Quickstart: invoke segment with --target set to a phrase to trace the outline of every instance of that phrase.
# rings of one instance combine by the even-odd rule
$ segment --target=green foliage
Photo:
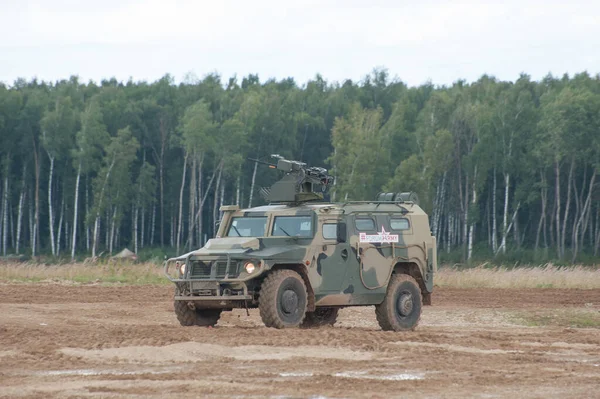
[[[389,152],[385,147],[385,142],[381,128],[383,114],[381,109],[368,110],[363,108],[358,104],[353,104],[348,116],[336,119],[332,132],[332,139],[335,151],[329,162],[334,166],[337,177],[334,193],[342,200],[366,200],[372,198],[381,188],[387,176],[385,170],[389,168]]]
[[[266,159],[273,153],[319,166],[329,166],[336,179],[332,197],[339,201],[372,199],[379,191],[417,191],[438,240],[440,258],[465,265],[493,258],[495,263],[518,264],[549,261],[596,263],[600,247],[600,194],[597,177],[600,157],[600,77],[585,73],[557,78],[549,75],[537,83],[524,73],[514,82],[503,82],[486,75],[474,82],[459,81],[445,88],[428,83],[410,88],[379,67],[359,81],[328,82],[319,74],[301,86],[291,79],[261,81],[257,75],[222,80],[216,72],[199,79],[190,76],[177,86],[169,74],[155,82],[119,82],[114,79],[85,83],[74,77],[54,83],[19,80],[11,86],[0,85],[0,244],[10,250],[37,254],[50,249],[50,231],[55,231],[58,248],[67,249],[76,230],[75,253],[86,253],[91,246],[94,223],[98,223],[98,252],[129,246],[143,252],[150,246],[199,245],[211,236],[220,203],[248,204],[252,189],[253,205],[259,205],[258,188],[273,183],[273,173],[245,162],[247,157]]]

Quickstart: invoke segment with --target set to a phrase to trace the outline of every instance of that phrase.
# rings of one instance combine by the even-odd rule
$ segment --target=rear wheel
[[[298,327],[302,322],[305,316],[307,304],[307,294],[306,287],[303,280],[299,274],[292,270],[277,270],[269,274],[263,282],[261,286],[259,301],[259,307],[261,318],[266,327],[272,327],[280,329],[285,328]]]
[[[222,310],[220,309],[198,309],[191,305],[190,302],[182,301],[174,301],[174,309],[178,320],[182,326],[212,326],[216,325],[220,317]]]
[[[336,322],[339,310],[338,308],[325,307],[321,307],[312,312],[307,312],[304,320],[301,325],[302,328],[314,328],[328,325],[333,326]]]
[[[422,298],[421,291],[416,281],[413,277],[402,274],[394,274],[390,279],[384,301],[375,307],[377,320],[381,328],[386,331],[397,331],[414,330],[418,324],[421,315],[422,303]]]

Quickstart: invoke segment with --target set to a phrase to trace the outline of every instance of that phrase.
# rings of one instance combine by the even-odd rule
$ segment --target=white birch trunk
[[[29,214],[29,241],[31,244],[34,240],[34,223],[35,225],[34,218],[35,220],[34,211],[34,207],[33,194],[30,192],[32,198],[29,202],[28,212]],[[33,244],[32,247],[33,249]]]
[[[105,214],[105,220],[106,224],[105,233],[105,249],[109,248],[109,238],[110,232],[111,220],[110,209],[107,207]]]
[[[468,254],[467,259],[469,262],[472,257],[473,243],[474,239],[475,227],[475,221],[470,224],[469,230],[468,249]],[[477,193],[476,189],[477,173],[477,166],[475,166],[473,181],[472,186],[472,200],[471,205],[475,206],[477,202]]]
[[[115,229],[117,210],[117,206],[115,206],[114,208],[113,206],[113,211],[111,219],[110,230],[109,247],[109,251],[110,255],[112,255],[115,238]]]
[[[560,260],[562,258],[561,245],[560,246],[561,241],[560,216],[561,211],[560,194],[560,169],[558,161],[555,161],[555,193],[556,209],[556,213],[555,217],[556,217],[555,223],[556,231],[556,239],[557,255]]]
[[[252,176],[251,183],[249,198],[249,202],[248,207],[250,208],[252,207],[253,195],[255,182],[257,170],[258,163],[256,160],[255,163]]]
[[[3,199],[2,210],[2,245],[3,255],[6,256],[7,245],[8,227],[8,169],[4,181]]]
[[[494,167],[493,174],[492,202],[492,249],[495,254],[498,245],[497,238],[498,234],[497,233],[497,208],[496,203],[497,177],[496,167]]]
[[[203,158],[198,166],[198,193],[197,200],[198,198],[197,208],[198,210],[194,220],[194,224],[197,224],[197,241],[199,246],[203,246],[202,235],[203,231],[202,210],[204,201],[203,202],[204,197],[204,193],[202,183],[203,185],[203,175],[202,171],[203,167]]]
[[[90,212],[89,211],[89,178],[90,177],[86,178],[86,195],[85,199],[86,205],[86,214],[85,212],[86,221],[89,221]],[[85,222],[86,243],[86,251],[90,251],[90,232],[89,223]]]
[[[222,184],[221,187],[221,192],[219,204],[219,210],[224,204],[224,200],[225,188],[225,184]],[[220,221],[220,218],[219,219]]]
[[[186,176],[187,165],[188,155],[186,150],[183,165],[182,180],[180,190],[179,204],[178,223],[176,239],[176,251],[178,255],[179,253],[182,232],[183,220],[183,196],[185,188]]]
[[[217,180],[215,188],[215,191],[213,204],[212,227],[211,231],[213,238],[216,234],[215,235],[215,230],[217,219],[217,211],[220,193],[222,172],[222,166],[220,166]],[[222,161],[221,164],[219,165],[222,165]]]
[[[25,198],[26,193],[25,188],[25,178],[23,178],[21,192],[19,198],[18,208],[17,221],[16,244],[15,248],[16,254],[19,254],[20,248],[20,241],[22,225],[23,209]]]
[[[503,232],[502,239],[500,247],[502,248],[502,252],[506,254],[506,240],[508,233],[507,234],[508,226],[508,207],[509,201],[510,179],[510,174],[504,173],[505,192],[504,196],[503,227]]]
[[[192,159],[190,185],[189,211],[188,214],[188,226],[187,243],[186,247],[190,249],[194,244],[194,236],[195,232],[194,221],[195,210],[197,199],[197,173],[196,169],[197,159],[195,156]]]
[[[71,258],[72,262],[75,258],[76,246],[77,233],[78,213],[79,188],[81,173],[82,164],[80,160],[78,167],[78,170],[76,180],[74,198],[73,223],[73,228],[71,248]]]
[[[137,255],[138,251],[138,227],[139,211],[139,207],[135,205],[133,212],[133,220],[134,240],[134,251]]]
[[[51,251],[53,256],[56,256],[55,238],[54,231],[54,220],[52,200],[52,185],[53,175],[54,157],[49,155],[50,161],[49,175],[48,192],[48,196],[49,218],[49,227],[51,243]]]
[[[15,230],[14,214],[12,210],[12,204],[10,201],[8,205],[9,212],[10,228],[9,227],[10,244],[14,251],[15,245],[15,237],[16,233]]]
[[[201,224],[202,220],[201,215],[204,205],[204,204],[207,199],[210,189],[217,174],[217,171],[221,170],[223,166],[223,161],[214,169],[212,176],[206,189],[202,195],[201,193],[201,200],[199,205],[198,210],[195,216],[195,224],[198,224],[199,228],[198,230],[199,236],[199,243],[202,239],[201,233],[202,234]],[[201,180],[198,187],[202,190],[201,184]],[[201,177],[201,172],[199,177]]]
[[[508,235],[511,230],[520,207],[520,202],[519,202],[512,216],[511,221],[508,226],[506,231],[503,236],[502,243],[504,243],[506,242],[505,238],[507,238],[504,236]],[[500,250],[504,251],[503,244],[501,244],[496,253],[494,254],[498,255],[497,254]]]
[[[236,197],[235,204],[238,206],[240,206],[240,175],[238,174],[236,182]]]
[[[568,218],[571,199],[571,191],[573,175],[574,164],[574,160],[572,160],[569,172],[568,180],[567,185],[567,200],[565,205],[565,209],[564,216],[562,223],[561,242],[561,259],[565,254],[565,245],[567,220]]]
[[[151,221],[150,232],[149,243],[150,241],[150,246],[153,246],[154,242],[155,225],[156,219],[156,205],[157,204],[153,203]]]
[[[60,256],[60,236],[62,233],[62,225],[64,217],[65,211],[65,199],[64,194],[61,201],[60,210],[60,215],[58,218],[58,229],[56,232],[56,256]]]
[[[544,225],[546,215],[547,199],[546,189],[545,176],[543,171],[540,172],[541,178],[541,182],[542,186],[540,190],[541,200],[541,206],[542,206],[540,218],[536,234],[536,239],[534,248],[534,252],[537,252],[539,245],[540,236],[542,229]]]
[[[574,235],[573,252],[572,263],[575,263],[579,247],[579,232],[582,227],[584,220],[587,222],[587,215],[590,211],[591,205],[591,200],[594,183],[596,175],[596,169],[594,169],[592,176],[590,180],[588,194],[584,204],[583,209],[580,216],[574,229]],[[585,233],[585,226],[581,236],[581,240],[583,241]]]
[[[140,247],[143,248],[144,248],[145,238],[145,215],[146,217],[145,207],[142,207],[141,222],[140,241]]]
[[[106,186],[115,163],[115,159],[113,158],[112,162],[109,167],[106,175],[100,192],[98,208],[96,214],[93,234],[92,241],[92,258],[96,257],[97,241],[99,232],[100,214],[101,207]]]
[[[60,250],[61,238],[63,222],[64,218],[65,204],[64,195],[62,196],[61,205],[61,212],[59,218],[58,228],[57,233],[56,252],[56,256],[60,256]],[[63,192],[64,194],[64,189]]]

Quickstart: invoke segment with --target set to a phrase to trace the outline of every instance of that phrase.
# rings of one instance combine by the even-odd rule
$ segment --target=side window
[[[392,230],[409,230],[410,228],[410,223],[408,219],[404,218],[393,218],[391,219],[390,220],[390,226]]]
[[[284,236],[307,237],[312,237],[312,220],[311,216],[277,216],[275,219],[271,236]]]
[[[376,230],[375,223],[373,219],[371,218],[356,218],[355,221],[355,226],[357,231],[372,231]]]
[[[337,239],[337,224],[335,223],[324,223],[322,227],[322,234],[324,239],[329,239],[327,240],[333,239]]]

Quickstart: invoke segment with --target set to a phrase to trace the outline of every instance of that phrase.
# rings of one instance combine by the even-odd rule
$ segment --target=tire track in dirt
[[[39,284],[0,284],[0,397],[165,397],[300,397],[450,397],[481,396],[512,397],[595,397],[600,376],[600,330],[595,328],[529,327],[519,325],[511,315],[515,312],[531,312],[586,308],[600,310],[600,294],[591,290],[470,290],[438,289],[434,297],[434,306],[424,308],[421,324],[415,332],[399,333],[380,331],[372,307],[342,309],[335,328],[278,330],[263,327],[257,310],[225,312],[216,328],[186,328],[179,326],[172,311],[172,287]]]

